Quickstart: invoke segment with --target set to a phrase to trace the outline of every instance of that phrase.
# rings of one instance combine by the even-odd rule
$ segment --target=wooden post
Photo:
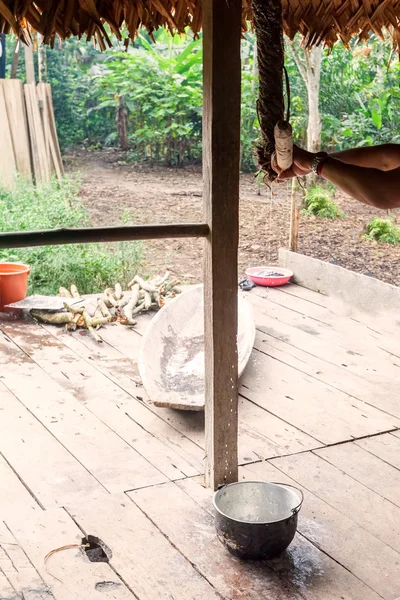
[[[28,84],[35,83],[35,71],[34,66],[33,49],[32,45],[24,45],[25,62],[26,76],[26,80]]]
[[[240,119],[241,75],[240,45],[241,41],[241,0],[203,0],[203,164],[205,221],[210,226],[210,234],[206,240],[204,264],[205,360],[205,392],[206,484],[215,489],[221,484],[237,481],[238,473],[238,429],[237,346],[237,310],[238,276],[237,267],[239,204]]]
[[[300,213],[299,209],[296,205],[295,187],[296,183],[296,179],[294,177],[292,180],[291,203],[290,223],[289,242],[289,249],[294,252],[298,252],[298,236]]]

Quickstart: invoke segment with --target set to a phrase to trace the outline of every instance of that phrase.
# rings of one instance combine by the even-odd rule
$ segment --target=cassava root
[[[102,295],[97,298],[97,304],[91,316],[83,303],[78,305],[70,306],[69,299],[77,299],[81,298],[76,285],[71,285],[70,289],[59,287],[59,296],[65,298],[64,310],[56,313],[42,310],[32,310],[31,313],[34,318],[45,323],[65,325],[67,331],[73,331],[79,328],[86,328],[97,343],[101,344],[102,340],[96,329],[113,321],[118,321],[122,324],[132,327],[137,324],[134,317],[143,311],[158,310],[163,307],[167,299],[173,297],[182,291],[177,286],[181,283],[176,280],[170,280],[170,274],[168,270],[163,276],[159,275],[147,280],[137,274],[128,285],[129,292],[123,292],[121,284],[117,282],[113,288],[107,288]]]

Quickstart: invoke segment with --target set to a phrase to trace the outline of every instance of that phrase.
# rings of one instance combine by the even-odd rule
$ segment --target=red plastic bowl
[[[246,275],[252,281],[256,284],[261,286],[272,287],[279,286],[288,283],[292,276],[293,276],[293,272],[287,269],[275,266],[260,266],[256,267],[250,268],[246,270]],[[261,275],[261,273],[266,271],[272,271],[283,274],[279,277],[277,276],[269,277]]]

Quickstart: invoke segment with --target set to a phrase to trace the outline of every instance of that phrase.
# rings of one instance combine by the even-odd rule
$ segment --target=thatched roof
[[[0,0],[0,31],[7,32],[12,30],[18,35],[26,36],[27,30],[35,30],[44,35],[45,43],[52,43],[57,33],[61,38],[86,35],[90,38],[96,37],[103,49],[109,41],[103,25],[107,22],[112,32],[119,36],[125,22],[130,38],[134,38],[139,28],[143,25],[150,33],[163,25],[172,31],[182,32],[188,26],[196,33],[200,32],[202,17],[202,0]],[[364,40],[373,32],[381,36],[387,28],[391,33],[396,44],[400,48],[400,0],[282,0],[285,32],[292,38],[299,31],[305,36],[307,44],[317,44],[322,41],[331,47],[339,38],[347,44],[353,35],[357,35]],[[251,0],[243,0],[243,24],[244,30],[251,19]]]

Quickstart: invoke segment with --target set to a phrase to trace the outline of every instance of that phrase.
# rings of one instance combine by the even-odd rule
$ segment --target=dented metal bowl
[[[213,502],[215,510],[215,524],[218,538],[233,555],[243,559],[270,559],[279,555],[287,548],[294,538],[297,528],[298,515],[303,502],[303,493],[295,487],[285,484],[250,481],[244,481],[224,486],[215,493]]]

